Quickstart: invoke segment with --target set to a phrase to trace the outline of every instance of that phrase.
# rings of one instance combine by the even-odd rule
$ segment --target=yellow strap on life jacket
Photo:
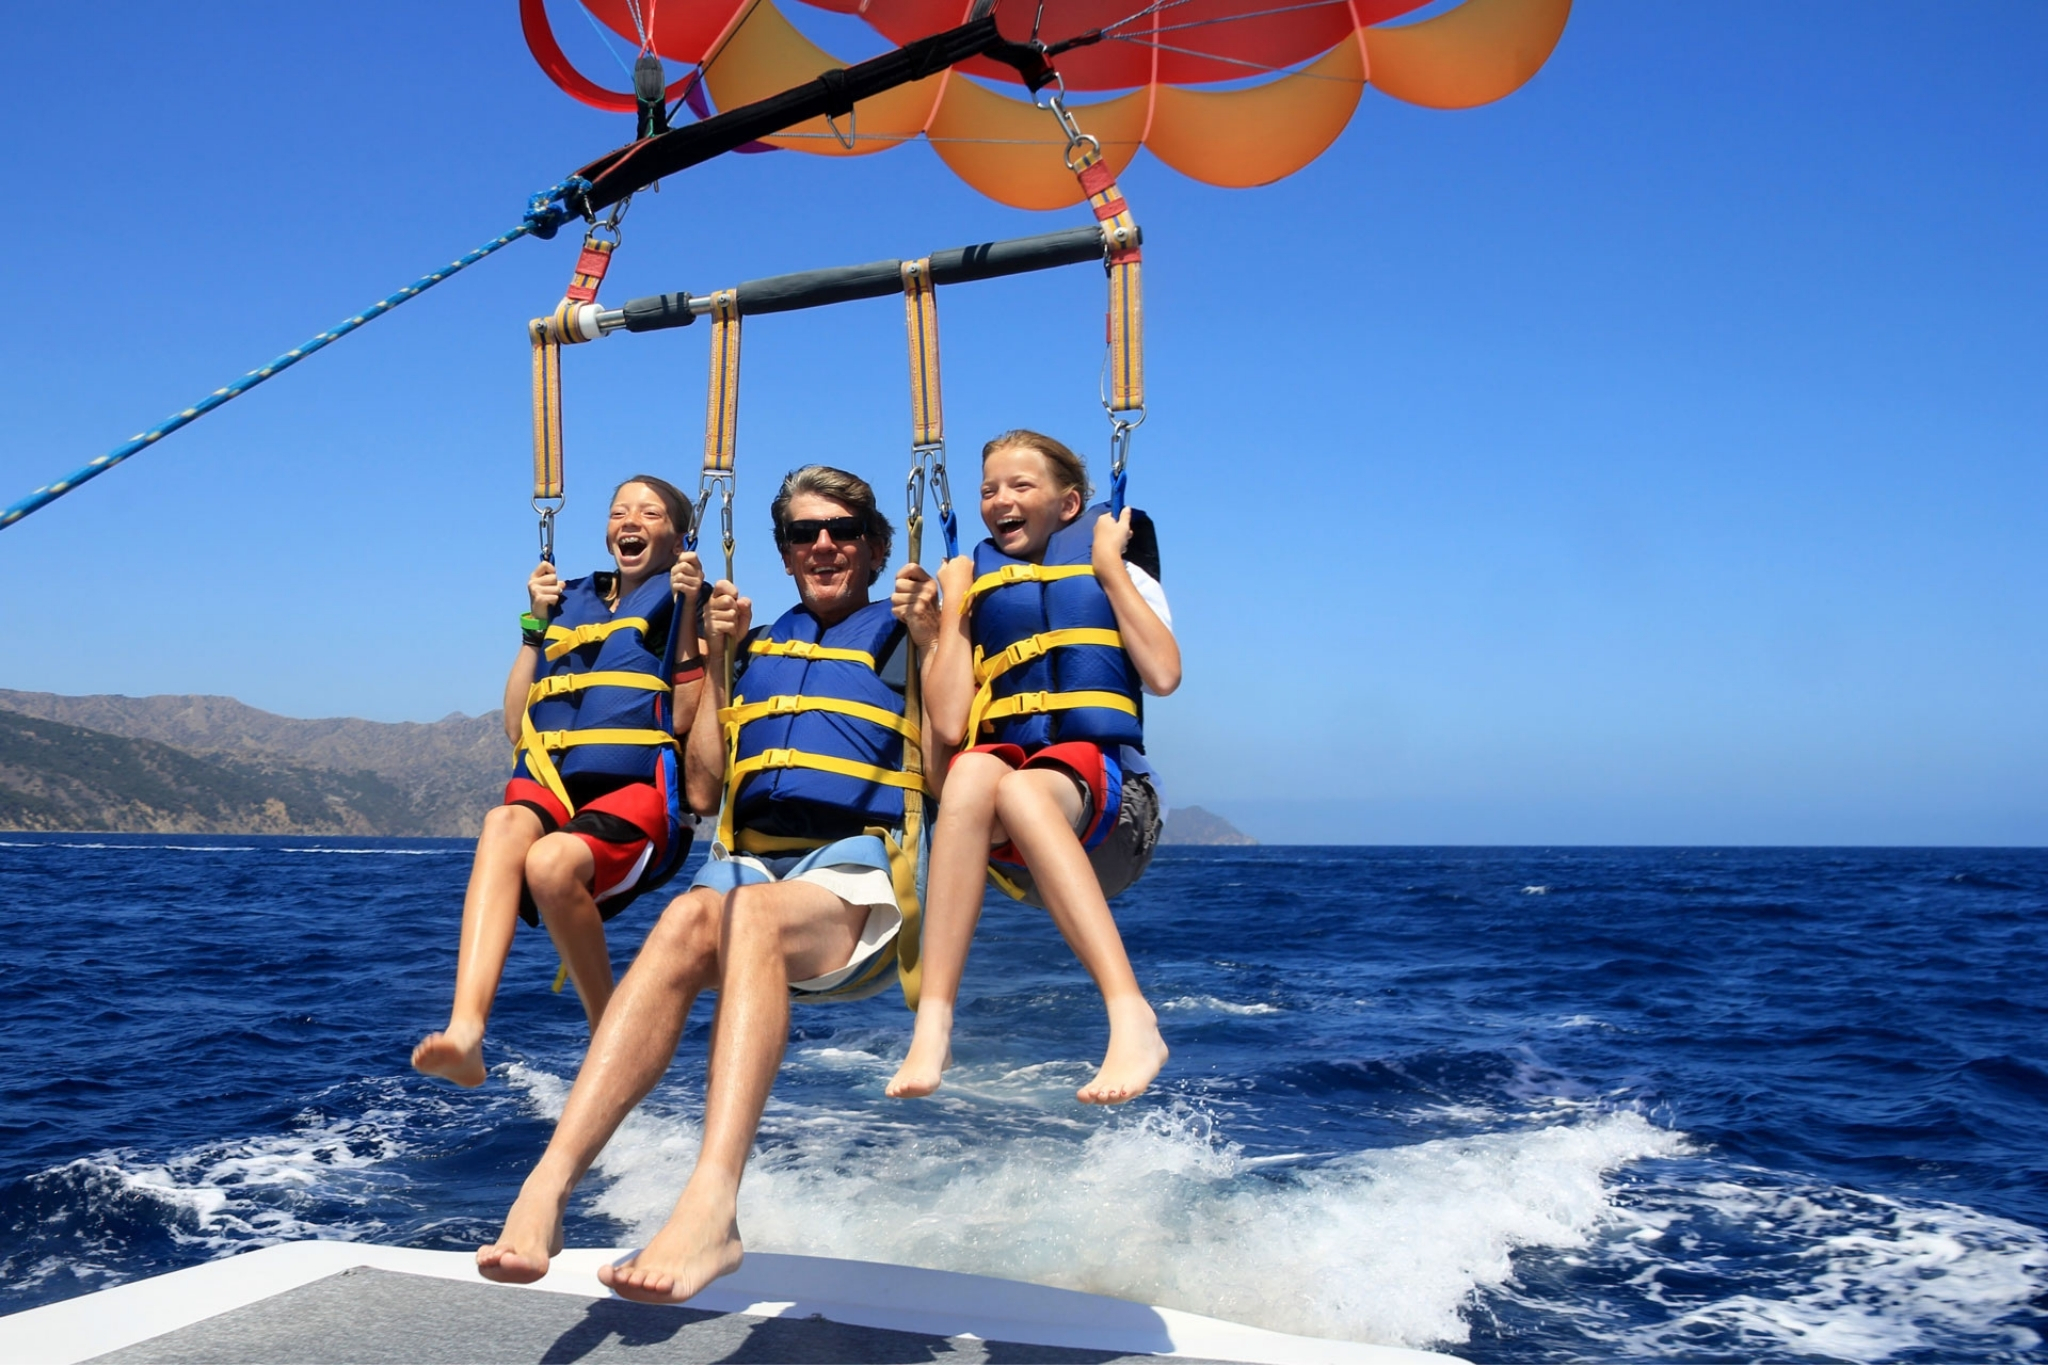
[[[598,744],[647,747],[677,744],[675,736],[666,731],[655,729],[603,728],[569,731],[539,731],[534,726],[529,712],[523,716],[521,737],[515,749],[515,763],[520,755],[525,756],[527,771],[559,799],[567,815],[574,816],[575,808],[552,758],[553,753],[576,747]]]
[[[651,691],[666,694],[672,693],[672,685],[663,679],[644,673],[621,670],[596,670],[579,674],[557,674],[536,681],[529,689],[526,705],[530,707],[537,701],[594,687],[616,687]]]
[[[985,726],[1014,717],[1085,708],[1109,709],[1135,716],[1139,713],[1136,703],[1119,693],[1095,690],[1056,693],[1044,691],[1021,693],[982,704],[987,695],[986,689],[977,699],[969,719],[968,736],[973,740]]]
[[[785,695],[723,708],[717,717],[722,725],[742,726],[763,718],[812,712],[826,712],[845,715],[891,730],[913,744],[920,739],[918,723],[879,707],[846,699]]]
[[[921,777],[874,765],[791,749],[770,749],[733,765],[734,788],[756,772],[790,768],[802,768],[832,773],[889,786],[908,789],[921,786]]]
[[[984,687],[1009,670],[1041,657],[1052,649],[1073,646],[1098,646],[1123,649],[1120,632],[1112,629],[1088,628],[1068,628],[1040,633],[1014,643],[995,655],[984,657],[979,647],[975,649],[973,663],[976,682]]]
[[[594,622],[575,627],[550,626],[546,633],[547,644],[544,650],[544,656],[548,662],[555,662],[568,653],[587,644],[604,640],[611,634],[624,629],[638,629],[644,636],[650,628],[645,618],[625,617],[602,622]]]
[[[968,611],[979,598],[998,588],[1024,582],[1046,582],[1081,576],[1094,576],[1093,565],[1046,566],[1035,564],[1010,564],[975,579],[962,600],[962,611]]]
[[[876,659],[868,652],[825,646],[800,640],[776,641],[759,640],[750,644],[749,651],[752,655],[792,657],[808,660],[829,660],[860,663],[872,671],[877,669]]]

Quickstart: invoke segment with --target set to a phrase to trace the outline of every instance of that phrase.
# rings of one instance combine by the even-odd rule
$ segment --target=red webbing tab
[[[565,298],[584,303],[594,302],[609,265],[617,243],[586,237],[569,284],[565,292]]]
[[[1115,183],[1115,174],[1106,161],[1096,160],[1076,170],[1076,174],[1081,187],[1087,195],[1092,196],[1103,193],[1113,188]]]

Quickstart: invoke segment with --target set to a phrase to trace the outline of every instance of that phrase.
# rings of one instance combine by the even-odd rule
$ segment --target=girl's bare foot
[[[597,1273],[601,1282],[625,1299],[658,1304],[682,1303],[700,1293],[709,1283],[738,1269],[743,1259],[743,1246],[736,1223],[736,1211],[732,1199],[698,1195],[687,1187],[673,1215],[647,1246],[623,1264],[600,1266]]]
[[[940,1087],[942,1072],[952,1065],[950,1046],[951,1010],[921,1008],[917,1016],[911,1045],[904,1061],[885,1088],[886,1095],[897,1098],[927,1096]]]
[[[472,1032],[452,1025],[448,1031],[429,1034],[413,1050],[411,1062],[415,1070],[427,1075],[437,1076],[467,1088],[476,1088],[488,1078],[481,1051],[482,1029]]]
[[[476,1254],[478,1270],[485,1278],[502,1283],[529,1284],[546,1275],[552,1256],[559,1254],[563,1246],[563,1214],[567,1196],[539,1192],[525,1185],[507,1216],[498,1240],[479,1248]]]
[[[1094,1104],[1116,1104],[1125,1102],[1144,1091],[1166,1062],[1170,1053],[1157,1027],[1156,1015],[1141,997],[1133,1001],[1110,1003],[1110,1038],[1105,1058],[1095,1077],[1075,1093],[1079,1101]]]

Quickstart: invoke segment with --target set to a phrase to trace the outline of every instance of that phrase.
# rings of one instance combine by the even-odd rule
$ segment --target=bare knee
[[[575,836],[557,833],[539,839],[528,852],[525,865],[527,886],[544,914],[550,907],[575,898],[576,893],[587,889],[588,851]]]
[[[994,810],[1008,827],[1033,818],[1062,818],[1063,814],[1046,781],[1049,775],[1045,769],[1025,769],[1006,772],[999,781],[994,794]]]
[[[705,888],[694,888],[673,899],[663,911],[640,951],[640,959],[656,963],[679,984],[695,982],[701,987],[716,981],[723,900],[717,893]]]
[[[482,848],[528,845],[541,836],[540,818],[528,807],[515,805],[499,805],[485,813],[479,843]]]

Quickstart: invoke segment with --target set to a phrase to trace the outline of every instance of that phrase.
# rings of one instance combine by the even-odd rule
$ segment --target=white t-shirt
[[[1126,561],[1126,569],[1141,598],[1153,611],[1171,633],[1173,626],[1170,606],[1161,584],[1141,567]],[[1121,746],[1117,758],[1126,772],[1142,774],[1148,779],[1158,797],[1160,818],[1164,819],[1168,810],[1167,796],[1159,775],[1139,751],[1129,746]],[[1159,694],[1141,683],[1142,690],[1151,695]]]

